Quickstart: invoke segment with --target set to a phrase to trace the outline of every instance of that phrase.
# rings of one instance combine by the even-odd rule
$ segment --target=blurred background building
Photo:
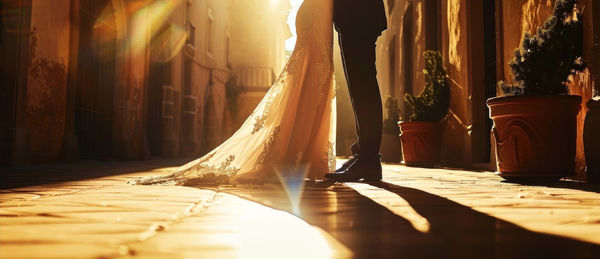
[[[0,160],[2,164],[38,163],[90,159],[145,159],[153,157],[198,156],[210,150],[230,135],[250,114],[284,66],[290,50],[285,43],[291,35],[287,22],[291,6],[288,0],[2,0],[0,8],[2,15],[0,44],[2,87],[0,94]],[[377,41],[377,67],[382,96],[390,95],[398,99],[402,118],[408,117],[403,98],[405,93],[418,94],[424,87],[423,50],[440,50],[450,77],[451,97],[450,112],[443,121],[442,165],[452,167],[493,169],[495,164],[490,131],[491,125],[485,100],[496,95],[496,81],[511,79],[508,64],[525,31],[536,30],[552,12],[554,0],[384,0],[390,26]],[[595,0],[580,0],[578,6],[584,14],[584,56],[589,68],[574,79],[573,94],[582,95],[585,104],[599,89],[600,4]],[[354,122],[337,44],[335,52],[337,99],[337,153],[346,155],[355,137]],[[583,122],[587,108],[583,107],[579,117],[577,163],[580,170],[585,167],[582,139]],[[291,0],[295,7],[301,1]]]
[[[285,0],[52,0],[3,0],[0,5],[2,16],[1,57],[2,89],[0,99],[2,114],[0,118],[0,160],[2,164],[40,163],[85,159],[138,159],[203,154],[228,137],[240,122],[236,119],[246,117],[284,65],[286,52],[284,42],[290,35],[286,22],[290,4]],[[230,109],[228,98],[238,103],[236,111]]]

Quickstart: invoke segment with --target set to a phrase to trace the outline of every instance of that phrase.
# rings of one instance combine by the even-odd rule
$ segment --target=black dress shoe
[[[357,155],[353,155],[352,157],[351,155],[347,161],[343,163],[341,167],[335,170],[336,173],[340,173],[344,171],[352,165],[357,159]]]
[[[375,156],[377,157],[369,158],[357,157],[356,161],[345,170],[341,172],[328,173],[324,176],[328,179],[340,182],[349,182],[362,180],[367,181],[380,181],[382,178],[382,171],[381,164],[380,160],[381,156]]]

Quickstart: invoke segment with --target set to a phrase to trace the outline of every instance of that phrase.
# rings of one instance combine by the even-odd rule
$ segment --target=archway
[[[116,67],[118,31],[114,5],[111,0],[99,0],[95,1],[80,1],[78,13],[79,17],[79,38],[77,62],[77,76],[75,88],[75,109],[74,124],[75,134],[79,143],[79,153],[82,158],[98,158],[110,156],[112,149],[115,72]]]

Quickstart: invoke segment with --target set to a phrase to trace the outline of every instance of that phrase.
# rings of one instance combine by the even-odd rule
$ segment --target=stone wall
[[[243,88],[238,98],[238,109],[232,127],[238,128],[258,104],[287,62],[285,47],[285,40],[291,36],[286,20],[290,6],[288,1],[279,1],[257,0],[255,1],[238,1],[230,6],[231,37],[230,42],[230,62],[232,73],[237,79],[236,83]]]
[[[197,155],[224,140],[229,135],[223,132],[228,116],[225,85],[229,78],[229,1],[215,0],[178,0],[160,1],[110,0],[103,6],[98,19],[111,19],[94,21],[108,24],[117,31],[96,44],[114,44],[114,70],[107,75],[99,75],[108,88],[112,89],[106,118],[102,118],[100,126],[107,128],[110,151],[91,159],[144,159],[154,155],[168,156]],[[24,52],[29,58],[23,66],[25,71],[21,89],[17,74],[20,66],[2,63],[2,73],[12,72],[10,92],[1,96],[11,117],[3,118],[1,126],[4,159],[2,163],[21,163],[56,162],[79,158],[80,141],[76,133],[78,92],[81,86],[82,69],[95,69],[80,67],[79,58],[86,56],[92,47],[81,41],[80,36],[95,33],[96,28],[92,31],[81,31],[79,3],[84,0],[59,0],[55,1],[31,0],[31,4],[9,5],[12,11],[19,10],[20,19],[28,21],[19,24],[15,22],[8,23],[15,35],[26,34],[22,40],[7,41],[14,52]],[[156,128],[162,150],[156,154],[150,153],[148,128]],[[185,48],[187,27],[190,20],[196,25],[195,45]],[[184,102],[184,87],[187,77],[193,103]],[[151,87],[158,87],[159,99],[149,97]],[[155,64],[162,64],[162,75],[151,74],[159,70],[150,70]],[[2,26],[2,37],[9,35],[9,29]],[[183,116],[193,110],[191,121]],[[152,112],[159,120],[148,121]],[[183,136],[187,124],[190,131],[189,136]],[[185,66],[186,60],[191,64],[188,71]],[[209,23],[212,33],[208,34]],[[2,56],[9,55],[3,50]]]
[[[471,117],[469,113],[468,101],[470,96],[469,73],[469,64],[467,30],[467,2],[459,0],[442,0],[442,24],[441,28],[442,34],[442,54],[446,63],[446,68],[449,76],[450,96],[450,107],[449,112],[444,122],[442,141],[442,158],[443,163],[453,166],[464,166],[470,151],[470,145],[469,132],[471,124]]]
[[[383,96],[391,94],[399,99],[403,118],[408,115],[402,99],[405,92],[418,94],[424,86],[422,72],[423,67],[422,52],[428,47],[438,47],[444,57],[451,90],[450,112],[443,121],[442,154],[442,164],[455,167],[481,167],[494,169],[494,157],[487,157],[490,143],[487,119],[485,83],[486,75],[484,55],[484,45],[485,23],[484,4],[480,1],[452,0],[428,1],[413,1],[391,0],[385,1],[388,9],[389,28],[379,39],[377,49],[377,58],[378,78]],[[496,79],[511,81],[512,77],[508,65],[514,54],[514,49],[519,46],[524,32],[536,30],[553,11],[553,1],[537,0],[519,0],[515,1],[495,1],[496,53],[495,62],[497,66]],[[594,60],[593,44],[594,26],[593,20],[594,0],[580,0],[578,6],[584,13],[584,55],[586,60]],[[574,78],[571,89],[571,93],[583,96],[583,104],[592,97],[592,87],[593,83],[590,68]],[[582,130],[585,113],[587,109],[583,108],[578,118],[577,164],[579,172],[585,168],[582,139]],[[428,7],[435,3],[439,4],[439,10],[437,14]],[[438,31],[439,39],[431,32],[432,28]],[[412,37],[408,42],[403,40],[406,34]],[[440,18],[441,22],[434,24],[436,18]]]
[[[69,50],[70,16],[69,8],[70,0],[47,1],[43,0],[33,0],[31,14],[31,29],[29,55],[29,69],[26,94],[26,123],[29,134],[28,139],[30,155],[33,161],[45,162],[57,160],[61,155],[63,140],[65,133],[65,123],[66,107],[67,69],[69,65]]]

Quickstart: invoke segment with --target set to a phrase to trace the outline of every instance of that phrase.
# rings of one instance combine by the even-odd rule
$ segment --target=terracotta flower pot
[[[400,141],[400,136],[393,134],[382,134],[382,140],[380,150],[382,157],[382,161],[392,163],[397,163],[401,162],[402,158],[402,153]]]
[[[432,166],[439,163],[440,159],[441,131],[440,122],[399,122],[401,133],[402,152],[404,161],[407,165],[418,166]]]
[[[494,122],[493,133],[496,143],[497,170],[499,175],[508,180],[550,179],[559,179],[564,176],[571,175],[574,171],[577,127],[576,122],[576,117],[580,109],[581,96],[520,96],[518,97],[499,97],[487,99],[487,104],[490,109],[490,117]]]

